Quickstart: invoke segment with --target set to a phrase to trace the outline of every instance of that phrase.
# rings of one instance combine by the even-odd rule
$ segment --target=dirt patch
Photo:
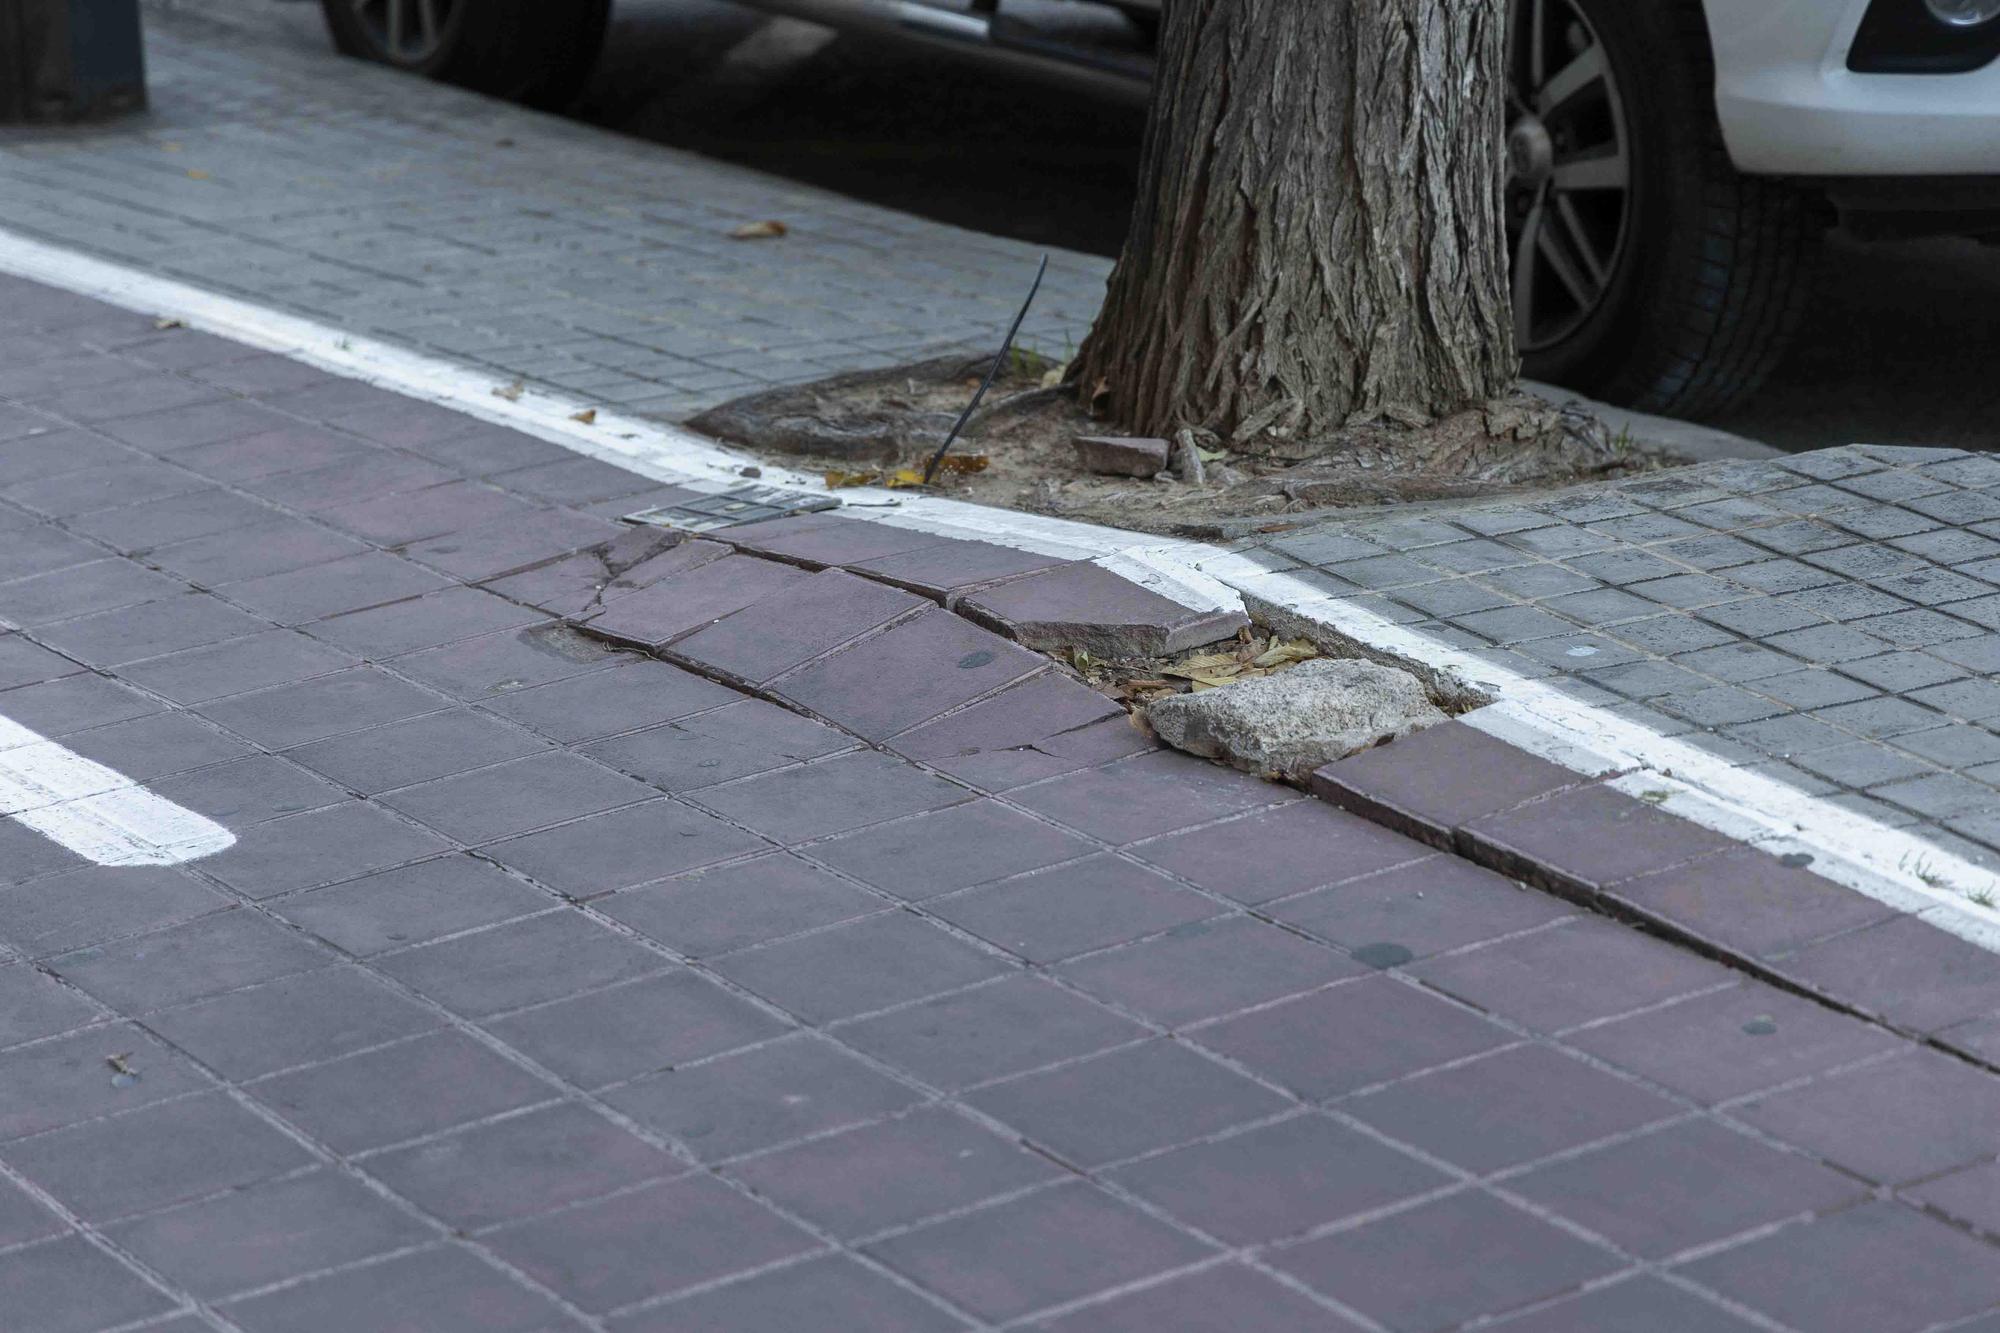
[[[1597,419],[1572,407],[1556,407],[1523,393],[1420,427],[1380,421],[1356,426],[1331,439],[1288,442],[1283,454],[1246,455],[1221,450],[1213,437],[1195,435],[1205,475],[1199,484],[1169,472],[1148,480],[1093,475],[1080,467],[1072,440],[1107,431],[1059,381],[1060,368],[1030,354],[1016,354],[952,449],[962,469],[940,474],[931,492],[990,505],[1181,536],[1217,536],[1225,520],[1264,520],[1274,532],[1290,525],[1291,517],[1332,508],[1425,500],[1485,498],[1655,470],[1685,461],[1665,449],[1613,434]],[[693,429],[827,473],[831,484],[913,485],[975,390],[989,360],[954,357],[889,370],[846,375],[738,399],[694,418]]]

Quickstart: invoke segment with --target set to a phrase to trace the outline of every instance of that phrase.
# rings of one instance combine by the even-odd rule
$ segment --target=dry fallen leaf
[[[824,484],[830,489],[837,489],[874,484],[880,477],[879,472],[873,471],[850,472],[830,470],[823,474]]]
[[[524,381],[519,378],[507,385],[496,387],[491,391],[493,395],[511,402],[520,400],[525,388]]]
[[[728,235],[733,239],[741,240],[779,238],[788,234],[788,227],[783,222],[775,220],[765,220],[742,224],[732,230]]]
[[[962,474],[975,474],[987,470],[990,464],[990,458],[982,454],[954,454],[946,456],[939,461],[939,471]]]
[[[200,169],[189,169],[186,174],[190,178],[196,180],[206,180],[210,179],[210,172]]]
[[[597,415],[595,409],[585,409],[572,414],[569,419],[586,425],[594,424]]]
[[[185,327],[184,322],[180,319],[172,317],[161,317],[154,320],[154,329],[163,331]]]

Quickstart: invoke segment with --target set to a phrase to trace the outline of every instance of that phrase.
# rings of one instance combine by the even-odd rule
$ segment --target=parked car
[[[1526,375],[1648,411],[1698,417],[1722,412],[1749,395],[1774,365],[1800,320],[1822,231],[1836,223],[1868,236],[1969,235],[2000,242],[2000,0],[1511,0],[1506,201],[1516,329]],[[582,86],[605,34],[610,0],[321,0],[339,50],[541,106],[561,105]],[[973,52],[990,64],[1024,66],[1142,96],[1162,0],[743,0],[755,9]],[[1105,22],[1077,24],[1087,10]]]

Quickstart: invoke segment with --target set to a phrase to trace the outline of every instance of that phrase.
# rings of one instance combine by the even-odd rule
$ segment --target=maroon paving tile
[[[412,598],[450,586],[450,580],[413,562],[379,552],[371,552],[224,586],[219,591],[231,600],[277,623],[293,625]]]
[[[1241,611],[1195,611],[1096,565],[1073,562],[966,595],[957,604],[968,617],[1037,649],[1081,647],[1104,656],[1163,655],[1228,638],[1249,622]]]
[[[547,895],[486,862],[463,854],[437,858],[291,897],[272,906],[277,913],[323,939],[355,955],[364,956],[547,910],[552,901]]]
[[[655,790],[581,757],[561,751],[545,753],[394,791],[378,797],[378,801],[471,846],[654,798]]]
[[[201,489],[72,518],[68,525],[72,530],[94,536],[125,552],[149,552],[156,548],[226,531],[237,531],[278,518],[277,510],[219,489]]]
[[[836,570],[825,570],[675,642],[668,654],[704,670],[757,687],[861,636],[928,605],[922,598]]]
[[[725,978],[812,1023],[822,1023],[964,987],[1011,970],[1008,963],[908,911],[894,910],[719,958],[712,966]]]
[[[773,684],[772,693],[870,741],[878,741],[929,721],[944,713],[1046,668],[1043,659],[963,621],[950,613],[932,608],[911,620],[854,644]]]
[[[1268,1276],[1237,1264],[1208,1266],[1191,1275],[1152,1285],[1080,1308],[1069,1315],[1036,1326],[1052,1333],[1205,1333],[1206,1329],[1253,1328],[1262,1333],[1339,1333],[1359,1327]]]
[[[0,894],[0,941],[25,958],[38,958],[153,930],[233,906],[232,900],[176,868],[160,866],[94,866],[46,876]]]
[[[457,1013],[475,1017],[532,1005],[662,969],[667,961],[638,943],[567,908],[380,957],[374,966]]]
[[[1447,848],[1453,831],[1461,825],[1585,781],[1572,771],[1543,760],[1455,719],[1325,766],[1312,776],[1314,794],[1370,819]]]
[[[359,664],[352,655],[291,630],[274,630],[129,665],[120,671],[121,677],[178,703],[196,704],[231,695],[326,675]]]
[[[251,987],[151,1015],[147,1025],[227,1078],[243,1080],[338,1056],[437,1028],[443,1019],[364,970],[352,967],[332,967]]]
[[[521,628],[545,619],[536,612],[473,588],[451,588],[427,596],[315,622],[308,630],[312,637],[379,661],[413,651],[499,631]]]
[[[595,1088],[735,1049],[782,1034],[789,1026],[783,1019],[690,970],[680,969],[625,982],[487,1022],[487,1028],[511,1046],[579,1086]]]
[[[1064,560],[985,542],[949,539],[908,551],[847,563],[852,572],[883,580],[940,601],[962,591],[1064,564]]]
[[[789,1329],[809,1327],[865,1333],[953,1333],[966,1327],[965,1323],[892,1279],[848,1258],[835,1257],[792,1264],[657,1306],[647,1307],[616,1319],[611,1326],[619,1333],[735,1333],[748,1329]]]
[[[61,1333],[85,1333],[89,1330],[118,1326],[166,1313],[176,1304],[149,1282],[80,1235],[69,1235],[40,1244],[0,1252],[0,1304],[22,1327]]]
[[[1700,1330],[1704,1333],[1747,1333],[1756,1326],[1736,1314],[1663,1280],[1641,1276],[1562,1300],[1493,1326],[1505,1333],[1575,1333],[1585,1329],[1597,1333],[1647,1333],[1651,1331]]]
[[[988,799],[894,822],[812,845],[811,856],[906,901],[920,901],[958,889],[1075,859],[1095,850],[1090,842]]]
[[[1897,914],[1880,903],[1802,868],[1786,867],[1778,857],[1754,849],[1742,848],[1624,882],[1607,892],[1617,903],[1739,955],[1768,959],[1832,934],[1883,921]]]
[[[900,1117],[739,1162],[728,1171],[759,1194],[839,1236],[849,1239],[901,1226],[1063,1177],[1055,1164],[955,1112],[940,1108],[922,1108]]]
[[[464,1248],[445,1246],[404,1254],[383,1262],[345,1269],[229,1304],[227,1315],[250,1333],[306,1333],[331,1327],[367,1327],[391,1333],[533,1333],[574,1327],[549,1297],[526,1286]]]
[[[2000,1301],[2000,1251],[1892,1201],[1876,1202],[1788,1228],[1689,1265],[1681,1271],[1727,1296],[1790,1326],[1822,1333],[1909,1333],[1980,1312]]]
[[[61,955],[47,963],[52,972],[120,1011],[135,1014],[182,1003],[229,990],[330,965],[336,958],[324,949],[245,907],[207,915],[154,933]]]
[[[1310,1114],[1171,1151],[1112,1172],[1117,1183],[1191,1226],[1233,1245],[1264,1244],[1450,1185],[1450,1176],[1365,1134]]]
[[[348,799],[347,792],[277,757],[254,755],[155,781],[152,785],[156,793],[219,821],[238,833],[259,822],[329,806]]]
[[[822,1248],[817,1238],[713,1177],[696,1175],[656,1184],[570,1210],[510,1226],[487,1237],[487,1244],[524,1272],[588,1312],[600,1313]]]
[[[632,661],[629,655],[560,625],[544,624],[467,639],[397,658],[396,670],[468,701],[480,701]]]
[[[350,801],[263,824],[241,836],[235,845],[203,861],[203,871],[253,900],[353,878],[450,850],[448,841],[365,802]]]
[[[1639,1128],[1679,1113],[1675,1103],[1570,1056],[1542,1046],[1528,1045],[1504,1050],[1381,1089],[1346,1102],[1343,1109],[1386,1134],[1470,1171],[1489,1173]]]
[[[402,549],[408,558],[466,581],[488,580],[609,542],[621,532],[614,523],[570,511],[555,510],[517,514],[409,544]]]
[[[1376,977],[1342,984],[1199,1029],[1193,1040],[1308,1099],[1335,1097],[1496,1048],[1514,1040],[1504,1029],[1391,977]]]
[[[810,577],[803,569],[771,561],[737,555],[723,558],[671,576],[613,602],[585,621],[593,633],[613,640],[649,648],[660,647],[774,594],[793,588]]]
[[[1047,963],[1221,915],[1225,907],[1150,870],[1106,853],[928,902],[929,911],[1030,962]]]
[[[601,551],[580,555],[494,580],[487,586],[513,600],[536,606],[556,616],[582,617],[671,576],[732,554],[728,546],[648,529],[625,531]]]
[[[1054,739],[1114,718],[1124,728],[1124,710],[1108,698],[1071,679],[1052,671],[1027,679],[986,700],[894,737],[889,748],[952,772],[960,772],[994,790],[1066,772],[1093,762],[1089,757],[1072,758],[1049,744]],[[1012,780],[987,781],[987,777],[1004,773]],[[1125,733],[1137,741],[1138,733],[1127,728]],[[998,762],[980,763],[988,755]]]
[[[942,544],[946,539],[933,534],[835,514],[818,514],[772,520],[727,529],[719,536],[743,550],[760,553],[815,566],[844,565]]]
[[[1557,1031],[1726,983],[1737,975],[1724,967],[1623,926],[1594,918],[1579,918],[1563,925],[1414,965],[1411,970],[1429,984],[1502,1017],[1545,1031]]]
[[[302,682],[207,702],[200,706],[199,713],[235,733],[271,748],[288,748],[324,738],[443,709],[450,701],[368,665],[310,678]]]
[[[457,708],[317,741],[285,752],[288,759],[322,774],[352,791],[370,795],[529,755],[550,747],[546,740],[471,709]]]
[[[43,1133],[61,1126],[129,1110],[206,1088],[211,1084],[188,1059],[133,1023],[118,1022],[84,1029],[0,1053],[0,1142]],[[139,1079],[114,1083],[105,1061],[108,1054],[122,1054]]]
[[[869,1247],[869,1252],[893,1268],[980,1318],[1000,1322],[1176,1268],[1206,1256],[1209,1247],[1133,1208],[1081,1184],[1069,1184],[911,1231]]]
[[[699,792],[698,803],[775,840],[791,843],[854,829],[905,815],[938,809],[970,799],[971,793],[880,752],[844,755]]]
[[[245,613],[205,593],[190,593],[43,627],[37,634],[50,648],[95,667],[109,667],[270,629],[270,622]]]
[[[1902,1029],[1929,1033],[2000,1009],[2000,955],[1966,941],[1916,917],[1902,917],[1814,945],[1782,961],[1783,973],[1845,1004],[1873,1013]]]
[[[106,559],[0,584],[0,615],[20,627],[31,628],[41,624],[150,601],[188,591],[186,585],[125,560]]]
[[[369,548],[363,543],[302,520],[282,517],[245,530],[231,530],[147,550],[145,560],[202,586],[213,587],[295,571],[367,552]]]
[[[2000,1152],[2000,1077],[1936,1052],[1916,1048],[1897,1057],[1765,1095],[1734,1108],[1732,1113],[1751,1124],[1856,1174],[1885,1183],[1908,1182],[1989,1158]]]
[[[0,1048],[55,1035],[89,1023],[98,1016],[100,1010],[75,991],[63,987],[51,977],[25,963],[0,965]]]
[[[856,748],[856,742],[844,733],[764,700],[740,699],[708,712],[583,746],[582,753],[671,793],[693,792]],[[661,703],[671,707],[671,691],[661,690]]]
[[[1434,854],[1375,874],[1269,905],[1266,910],[1276,919],[1338,945],[1373,966],[1390,966],[1538,927],[1576,911],[1564,903],[1453,856]]]
[[[1432,1330],[1454,1327],[1476,1315],[1500,1313],[1562,1294],[1622,1266],[1615,1256],[1483,1193],[1465,1191],[1350,1230],[1341,1231],[1274,1255],[1276,1266],[1377,1321],[1395,1329]]]
[[[1878,1054],[1900,1043],[1883,1029],[1762,984],[1748,982],[1573,1033],[1568,1043],[1706,1105],[1727,1101]]]
[[[1147,1029],[1040,977],[1020,974],[839,1027],[842,1041],[934,1086],[953,1088],[1002,1077],[1097,1051],[1145,1036]]]
[[[478,527],[500,520],[522,520],[538,512],[533,506],[517,498],[477,482],[455,480],[444,484],[361,500],[354,503],[321,508],[321,517],[336,527],[381,545],[400,546]]]
[[[782,853],[679,877],[615,895],[596,904],[599,910],[687,957],[708,957],[883,910],[885,901],[863,889],[791,855]]]
[[[573,899],[582,901],[690,869],[767,849],[770,844],[711,815],[662,799],[603,813],[488,846],[485,855]]]
[[[1993,1238],[2000,1239],[2000,1162],[1991,1162],[1932,1180],[1905,1190],[1906,1195],[1935,1211],[1968,1224]]]
[[[735,702],[741,697],[726,687],[661,662],[643,659],[626,661],[606,671],[595,671],[524,689],[500,693],[483,701],[486,707],[567,745],[641,729]]]
[[[1134,845],[1130,853],[1206,889],[1250,906],[1310,889],[1372,873],[1426,856],[1427,849],[1407,837],[1318,802],[1297,801],[1284,807]],[[1290,794],[1278,787],[1265,787],[1266,794],[1278,799]]]
[[[1243,916],[1190,923],[1139,943],[1082,957],[1059,967],[1063,976],[1084,990],[1168,1028],[1215,1017],[1315,989],[1331,981],[1360,974],[1362,968],[1339,953],[1255,919]]]
[[[1084,833],[1116,845],[1219,820],[1232,813],[1300,799],[1290,789],[1173,752],[1159,752],[1061,777],[1012,794],[1014,801]]]
[[[1728,839],[1622,792],[1601,785],[1578,788],[1467,823],[1460,833],[1478,858],[1518,877],[1596,893],[1606,886],[1736,846]]]

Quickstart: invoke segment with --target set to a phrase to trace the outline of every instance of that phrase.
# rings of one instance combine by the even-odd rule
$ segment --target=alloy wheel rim
[[[1631,222],[1631,149],[1623,102],[1607,50],[1575,0],[1515,0],[1510,8],[1506,212],[1516,341],[1522,352],[1542,351],[1570,336],[1603,304],[1623,252]]]
[[[420,65],[434,57],[441,48],[447,23],[460,0],[348,0],[355,15],[370,39],[387,60],[400,65]]]

